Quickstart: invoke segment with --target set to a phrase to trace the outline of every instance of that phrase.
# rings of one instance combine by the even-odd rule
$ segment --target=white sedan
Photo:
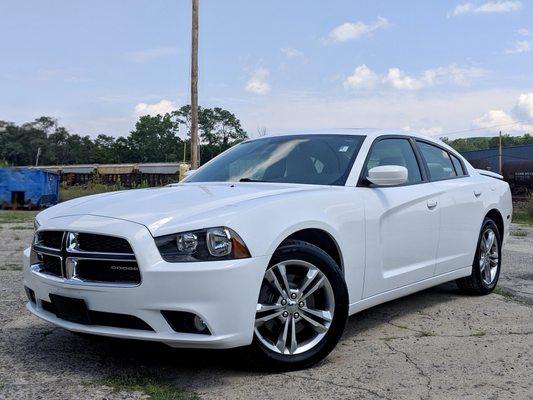
[[[106,193],[68,201],[41,212],[37,217],[34,244],[24,252],[24,284],[29,300],[26,307],[38,317],[74,332],[162,342],[175,347],[214,348],[250,347],[255,362],[279,369],[303,368],[321,360],[336,346],[349,316],[372,306],[454,279],[463,292],[480,295],[491,293],[497,283],[500,271],[502,246],[509,232],[512,209],[510,189],[498,174],[474,169],[463,157],[440,141],[414,134],[378,130],[358,129],[264,137],[240,143],[195,171],[183,182],[166,187]]]

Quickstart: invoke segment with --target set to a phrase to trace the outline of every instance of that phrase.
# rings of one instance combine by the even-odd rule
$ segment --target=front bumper
[[[58,217],[46,222],[41,228],[104,234],[124,237],[129,241],[135,253],[143,281],[135,287],[129,286],[68,283],[58,279],[51,279],[30,269],[30,250],[25,250],[23,255],[24,275],[24,285],[34,291],[36,302],[28,302],[27,307],[33,314],[49,322],[72,331],[124,338],[157,341],[176,347],[207,348],[231,348],[250,344],[252,340],[257,300],[262,279],[270,257],[263,257],[211,262],[185,263],[168,263],[163,261],[147,228],[132,222],[96,216]],[[73,323],[59,318],[54,314],[43,309],[42,301],[50,302],[50,294],[83,299],[89,310],[136,316],[151,326],[152,331]],[[161,314],[161,310],[192,312],[204,320],[211,335],[175,332]]]

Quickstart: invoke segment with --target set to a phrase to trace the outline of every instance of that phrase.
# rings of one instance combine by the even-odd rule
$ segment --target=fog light
[[[171,327],[174,331],[184,333],[202,334],[207,335],[211,335],[210,331],[203,319],[193,313],[181,311],[177,311],[161,310],[161,313],[167,322]]]
[[[195,329],[199,332],[203,332],[207,330],[207,326],[206,324],[200,317],[196,316],[195,315],[193,322]]]

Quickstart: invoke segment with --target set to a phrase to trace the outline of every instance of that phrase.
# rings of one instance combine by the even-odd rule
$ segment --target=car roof
[[[374,139],[380,136],[387,135],[396,136],[410,136],[424,139],[441,144],[443,143],[437,138],[410,131],[389,129],[369,128],[342,128],[340,129],[314,129],[298,130],[287,132],[278,132],[257,138],[253,138],[248,140],[259,140],[264,138],[284,136],[307,135],[319,134],[326,135],[360,135],[368,137],[370,139]]]

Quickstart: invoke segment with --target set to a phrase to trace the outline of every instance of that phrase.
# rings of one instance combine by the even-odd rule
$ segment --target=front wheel
[[[484,295],[493,291],[498,281],[501,267],[501,240],[500,233],[497,226],[493,220],[489,218],[485,218],[480,233],[473,263],[471,276],[459,279],[456,282],[459,288],[464,292],[469,294]]]
[[[348,315],[348,297],[346,285],[340,269],[332,258],[318,247],[302,241],[289,241],[276,251],[264,276],[258,300],[254,330],[253,351],[254,361],[261,366],[278,370],[291,370],[307,367],[321,360],[331,352],[341,337]]]

